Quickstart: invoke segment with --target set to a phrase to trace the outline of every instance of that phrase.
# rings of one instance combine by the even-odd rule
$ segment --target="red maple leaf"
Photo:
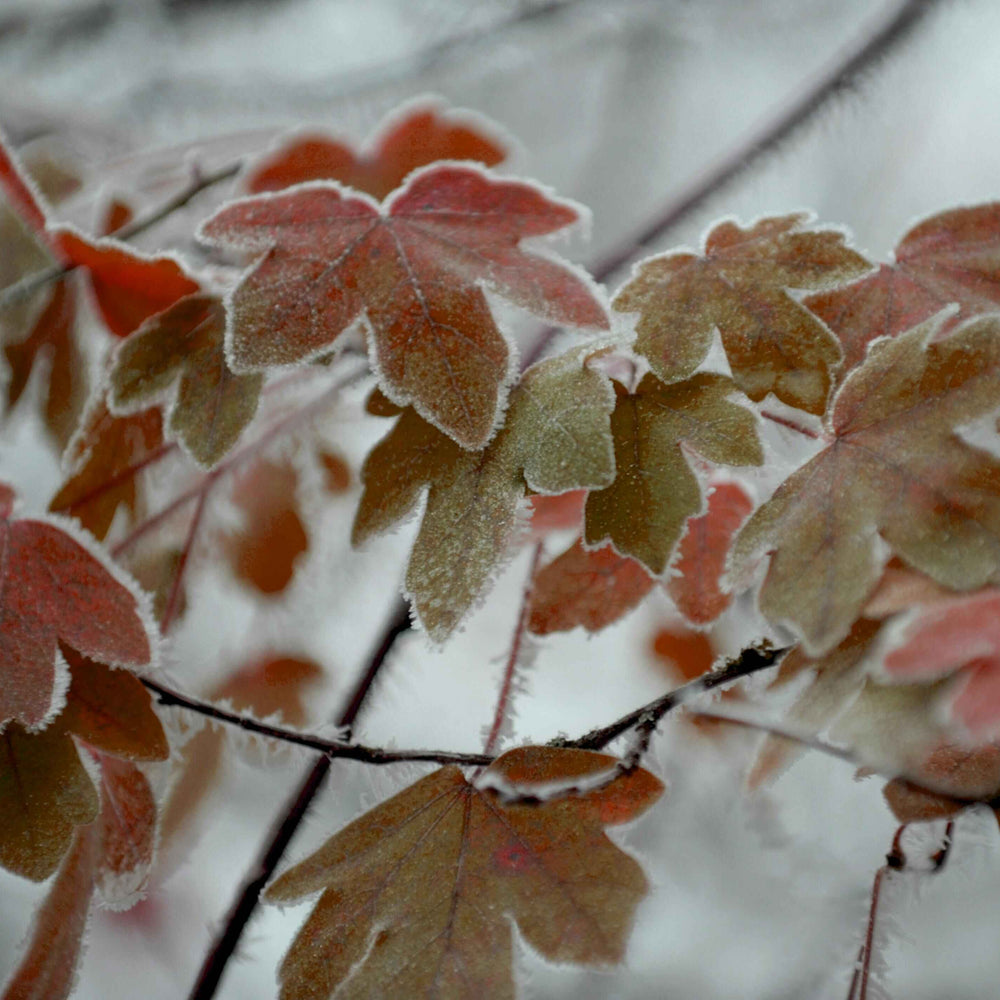
[[[507,157],[506,147],[478,123],[433,106],[417,105],[384,129],[370,145],[370,150],[357,153],[346,144],[324,134],[312,132],[298,135],[256,166],[245,179],[245,187],[250,194],[281,190],[299,183],[316,180],[333,180],[381,199],[398,187],[413,170],[440,160],[471,160],[492,167]]]
[[[0,727],[13,719],[33,728],[42,725],[50,713],[57,693],[57,640],[87,656],[118,666],[139,666],[149,664],[153,646],[140,592],[89,548],[82,536],[75,537],[63,522],[12,517],[13,491],[0,483],[0,701]]]
[[[263,254],[239,284],[230,302],[231,348],[235,368],[247,370],[299,363],[330,352],[342,334],[364,314],[369,327],[373,361],[383,391],[395,404],[408,404],[466,448],[481,448],[488,442],[501,414],[513,364],[510,345],[498,328],[485,295],[485,289],[554,323],[605,328],[609,321],[591,286],[566,265],[521,247],[521,240],[551,234],[579,221],[578,210],[524,182],[496,179],[474,166],[441,165],[419,171],[380,207],[367,197],[347,191],[333,182],[315,182],[284,193],[244,199],[224,207],[203,226],[201,236],[209,242]]]

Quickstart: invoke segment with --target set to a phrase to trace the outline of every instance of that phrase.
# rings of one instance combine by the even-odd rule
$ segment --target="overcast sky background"
[[[569,248],[582,263],[600,259],[791,94],[889,5],[866,0],[573,0],[529,18],[516,3],[454,0],[254,0],[206,3],[159,0],[0,0],[0,124],[16,143],[46,139],[84,167],[91,182],[68,212],[77,222],[117,188],[153,205],[191,158],[206,167],[270,146],[286,129],[310,124],[359,141],[398,103],[428,92],[492,118],[518,142],[511,171],[533,177],[593,210],[592,240]],[[752,800],[739,791],[753,741],[741,734],[720,745],[676,725],[656,742],[651,764],[672,786],[662,803],[622,841],[642,856],[654,889],[640,911],[626,967],[603,973],[552,968],[522,953],[519,976],[526,996],[692,1000],[843,1000],[864,924],[871,876],[882,860],[895,827],[874,781],[854,782],[849,766],[808,758]],[[939,210],[1000,197],[1000,5],[987,0],[940,3],[912,40],[765,159],[675,228],[656,249],[697,244],[709,223],[725,214],[743,220],[803,208],[851,230],[860,249],[882,258],[915,219]],[[361,663],[393,597],[413,528],[352,554],[346,538],[356,492],[329,505],[313,532],[317,541],[285,601],[262,606],[233,585],[205,553],[196,561],[192,605],[167,659],[174,679],[201,690],[232,666],[240,641],[300,643],[331,672],[331,686],[311,708],[320,726]],[[158,1000],[185,995],[221,913],[306,760],[287,753],[261,767],[234,751],[185,860],[137,912],[96,917],[77,997]],[[996,901],[1000,887],[1000,842],[992,816],[970,815],[960,820],[953,861],[940,877],[901,876],[886,890],[886,996],[909,1000],[976,1000],[993,996],[1000,977]],[[413,634],[402,641],[357,733],[364,741],[479,748],[527,566],[524,554],[510,564],[489,604],[443,652]],[[668,612],[658,597],[592,641],[573,633],[541,644],[518,707],[518,738],[580,732],[659,694],[671,681],[646,653],[649,637]],[[275,967],[309,908],[261,909],[219,993],[230,1000],[273,997]],[[422,772],[370,773],[339,762],[327,790],[291,850],[299,859],[371,802]],[[0,978],[15,960],[31,908],[44,890],[0,874]],[[19,425],[0,438],[0,471],[29,482],[40,507],[55,484],[56,466],[31,457],[31,429]],[[355,394],[319,429],[357,464],[381,429],[358,419]],[[149,246],[189,233],[225,190],[203,198],[148,240]],[[735,613],[722,626],[718,642],[739,647],[760,624]],[[916,860],[934,851],[933,831],[911,843]]]

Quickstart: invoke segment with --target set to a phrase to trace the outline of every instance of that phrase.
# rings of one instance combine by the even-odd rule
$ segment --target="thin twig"
[[[212,487],[219,477],[215,474],[210,474],[200,495],[179,557],[160,623],[160,632],[165,635],[172,624],[180,608],[184,577],[202,520],[207,499]]]
[[[197,195],[208,188],[236,176],[242,168],[244,162],[240,160],[208,173],[196,175],[186,187],[150,213],[119,228],[109,235],[120,241],[128,241],[143,233],[188,204]],[[71,263],[61,264],[57,263],[28,275],[0,291],[0,311],[24,301],[41,288],[73,272],[78,265]]]
[[[272,876],[313,801],[323,786],[331,765],[331,758],[324,753],[310,769],[299,788],[279,814],[279,818],[261,853],[245,879],[200,970],[190,995],[190,1000],[209,1000],[214,996],[226,967],[237,947],[244,930],[258,904],[261,891]],[[381,636],[364,672],[346,701],[337,725],[350,729],[370,692],[394,644],[409,628],[409,613],[405,602],[400,599]]]
[[[478,754],[436,750],[389,750],[377,747],[371,747],[342,740],[331,740],[267,723],[188,696],[177,690],[149,678],[142,678],[142,683],[155,694],[158,704],[168,707],[177,707],[194,712],[220,723],[238,728],[246,732],[318,752],[330,759],[348,759],[375,766],[380,766],[405,762],[427,762],[445,765],[473,766],[490,764],[496,757],[490,753]]]
[[[886,857],[886,863],[876,871],[873,881],[865,937],[860,947],[847,1000],[867,1000],[871,965],[877,922],[877,917],[883,882],[890,872],[902,870],[906,865],[906,857],[901,846],[901,838],[907,824],[903,824],[896,830],[890,851]]]
[[[747,676],[768,668],[779,662],[788,650],[781,648],[772,648],[767,642],[749,647],[736,656],[724,663],[722,667],[679,687],[627,714],[609,725],[593,730],[577,740],[559,742],[555,745],[570,746],[584,749],[601,750],[619,736],[633,728],[648,716],[656,723],[667,713],[704,691],[719,687],[739,678]]]
[[[484,746],[484,753],[488,755],[493,753],[508,714],[514,679],[520,659],[523,642],[529,620],[535,577],[543,550],[543,544],[540,540],[535,546],[524,589],[520,609],[502,679],[492,725]]]

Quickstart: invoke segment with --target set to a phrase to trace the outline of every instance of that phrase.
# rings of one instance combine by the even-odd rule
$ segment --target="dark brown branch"
[[[559,741],[558,745],[595,750],[602,750],[615,739],[636,726],[648,716],[656,723],[667,713],[703,691],[711,690],[774,665],[784,656],[788,649],[775,649],[765,642],[748,648],[716,670],[676,688],[657,699],[631,712],[609,725],[593,730],[577,740]]]
[[[242,168],[244,161],[238,161],[211,172],[196,175],[187,186],[156,209],[116,230],[110,235],[121,241],[127,241],[143,233],[185,206],[201,192],[217,184],[236,176]],[[76,269],[76,264],[56,264],[28,275],[0,291],[0,311],[24,301],[41,288],[67,275]]]
[[[258,904],[261,891],[272,876],[313,801],[321,790],[331,765],[331,758],[324,753],[310,769],[297,791],[279,814],[279,818],[260,855],[246,877],[200,970],[190,995],[190,1000],[207,1000],[214,996],[229,960],[235,951],[245,928]],[[410,625],[408,609],[404,601],[400,599],[381,636],[364,672],[351,692],[337,721],[339,726],[351,728],[371,691],[390,651],[398,638],[408,630]]]

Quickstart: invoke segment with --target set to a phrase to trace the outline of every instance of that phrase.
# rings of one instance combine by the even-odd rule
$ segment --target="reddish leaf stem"
[[[494,751],[509,710],[513,684],[520,658],[521,651],[529,617],[535,577],[543,549],[543,544],[540,540],[535,546],[524,589],[519,613],[501,683],[499,694],[491,728],[484,747],[484,754],[491,755]]]
[[[773,412],[769,410],[762,409],[760,412],[761,416],[777,424],[814,440],[818,440],[819,436],[816,432],[804,426],[789,418]]]
[[[889,872],[903,869],[906,865],[906,857],[901,847],[901,837],[907,825],[903,824],[896,830],[890,851],[886,857],[886,863],[876,871],[873,881],[865,938],[860,947],[849,991],[847,1000],[867,1000],[871,964],[877,920],[877,915],[883,881]]]
[[[202,519],[208,495],[218,476],[214,473],[210,473],[206,480],[204,488],[199,496],[183,547],[180,553],[170,590],[160,622],[160,631],[165,635],[173,622],[179,608],[184,576]]]

